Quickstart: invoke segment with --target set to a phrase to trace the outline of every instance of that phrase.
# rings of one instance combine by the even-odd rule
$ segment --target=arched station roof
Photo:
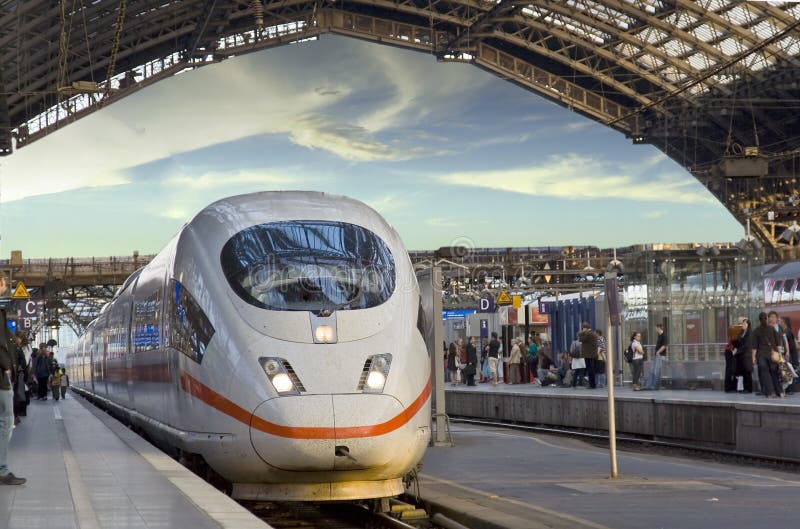
[[[467,61],[617,130],[636,142],[653,144],[690,171],[718,197],[741,223],[751,219],[755,237],[774,248],[800,241],[800,236],[781,238],[800,202],[796,176],[800,166],[800,3],[779,1],[699,0],[47,0],[0,1],[0,155],[12,153],[12,142],[19,149],[44,135],[152,83],[175,74],[249,52],[334,33],[430,53],[442,61]]]

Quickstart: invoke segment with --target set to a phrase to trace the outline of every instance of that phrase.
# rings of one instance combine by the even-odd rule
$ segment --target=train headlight
[[[335,340],[335,336],[333,328],[329,325],[318,325],[315,330],[315,338],[318,343],[330,343]]]
[[[376,390],[382,390],[385,384],[386,380],[386,376],[382,372],[378,371],[371,371],[367,378],[366,384],[369,389]]]
[[[294,390],[294,385],[291,380],[289,376],[285,373],[279,373],[273,377],[272,377],[271,381],[277,392],[281,393],[285,393]]]
[[[366,393],[381,393],[385,386],[391,365],[392,358],[391,354],[371,355],[365,363],[358,389]]]
[[[281,395],[298,395],[306,390],[305,389],[288,361],[282,358],[268,358],[262,357],[259,360],[265,373],[276,391]]]

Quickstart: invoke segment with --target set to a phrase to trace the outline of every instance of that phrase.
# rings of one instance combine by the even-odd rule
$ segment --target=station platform
[[[645,453],[618,451],[619,478],[610,479],[609,451],[575,439],[496,428],[454,424],[452,431],[456,446],[431,448],[426,453],[417,488],[407,490],[412,495],[418,493],[430,512],[440,512],[473,529],[751,529],[755,527],[783,527],[797,522],[796,500],[800,485],[798,474]]]
[[[682,390],[632,391],[629,387],[615,387],[616,424],[618,433],[724,450],[741,454],[800,461],[800,394],[780,399],[770,399],[753,394],[738,394],[707,390]],[[446,387],[446,414],[453,416],[590,430],[601,432],[608,431],[607,389],[570,388],[527,384],[481,384],[471,387],[462,385]]]
[[[63,400],[32,401],[23,420],[14,430],[9,450],[9,467],[13,473],[28,480],[22,486],[0,486],[0,529],[164,529],[168,528],[215,529],[271,529],[268,525],[108,415],[70,392]]]

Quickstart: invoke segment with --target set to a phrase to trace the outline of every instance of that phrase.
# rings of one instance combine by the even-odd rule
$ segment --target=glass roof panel
[[[656,44],[665,40],[670,37],[667,33],[657,28],[651,27],[647,27],[635,35],[637,37],[644,42],[651,44]]]
[[[777,42],[778,47],[780,48],[790,55],[797,55],[800,51],[800,40],[790,36],[787,37]]]
[[[662,67],[666,62],[659,58],[649,54],[644,54],[636,60],[637,64],[651,70],[657,69]]]
[[[800,18],[800,3],[797,3],[791,8],[787,10],[787,14],[788,12],[793,18],[798,19]]]
[[[770,63],[763,54],[759,53],[755,53],[745,58],[743,62],[749,70],[753,71],[757,71],[767,67]]]
[[[770,19],[765,19],[765,20],[755,25],[750,29],[761,39],[767,39],[777,34],[781,31],[774,21]]]
[[[684,29],[689,26],[694,24],[699,20],[691,14],[685,11],[679,11],[681,12],[676,12],[664,18],[664,21],[672,25],[679,27],[680,29]]]
[[[708,42],[714,40],[720,36],[720,33],[714,27],[707,24],[702,24],[689,32],[700,40],[704,42]]]
[[[608,6],[581,0],[567,0],[566,4],[588,14],[593,17],[607,24],[616,26],[621,29],[626,30],[636,23],[636,20],[624,13],[616,10]]]
[[[712,66],[713,66],[717,63],[712,60],[706,55],[702,53],[696,53],[687,58],[687,62],[693,67],[697,70],[705,70]]]
[[[666,54],[673,57],[678,57],[686,55],[690,51],[687,46],[685,42],[676,39],[672,39],[672,40],[665,42],[661,47]]]
[[[719,49],[725,54],[729,56],[733,56],[738,54],[744,51],[745,47],[738,41],[732,38],[727,38],[719,43],[716,47]]]
[[[639,53],[641,49],[629,43],[621,43],[614,47],[619,54],[625,57],[630,57]]]
[[[754,22],[755,16],[752,12],[741,5],[736,5],[733,9],[720,13],[721,16],[733,24],[741,26]]]
[[[682,73],[676,68],[672,66],[668,66],[659,73],[670,81],[677,84],[681,81],[687,78],[686,74]]]
[[[730,5],[730,0],[709,0],[708,2],[707,9],[711,11],[717,12],[721,9]]]

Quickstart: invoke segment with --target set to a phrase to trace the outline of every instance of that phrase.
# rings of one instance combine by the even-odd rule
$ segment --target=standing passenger
[[[584,322],[578,336],[581,343],[581,355],[585,362],[585,367],[590,389],[596,389],[596,361],[598,356],[597,335],[591,328],[588,322]]]
[[[606,341],[602,334],[602,330],[598,329],[594,331],[597,337],[597,342],[598,358],[595,365],[596,369],[597,387],[606,387],[607,380],[606,371],[606,362],[607,350]]]
[[[635,332],[631,337],[631,344],[630,346],[633,352],[632,370],[633,368],[632,377],[633,391],[640,391],[641,389],[640,381],[642,375],[644,359],[644,351],[640,342],[641,340],[641,333]]]
[[[26,479],[17,477],[8,470],[8,449],[14,426],[13,395],[11,377],[15,370],[15,359],[12,355],[12,342],[9,335],[9,330],[7,325],[6,312],[5,308],[0,308],[0,485],[20,485],[26,483]],[[4,293],[7,287],[6,276],[0,273],[0,296]]]
[[[784,317],[780,319],[780,325],[782,334],[784,334],[785,340],[788,347],[786,361],[789,362],[796,372],[798,372],[798,352],[796,343],[794,339],[794,335],[789,318]],[[795,394],[794,387],[796,386],[792,381],[786,390],[786,394]]]
[[[657,340],[654,356],[653,367],[651,372],[648,377],[648,380],[643,389],[652,390],[659,390],[661,377],[662,365],[667,353],[667,338],[662,324],[656,324]]]
[[[50,361],[48,355],[46,343],[40,343],[34,370],[37,381],[38,395],[38,400],[47,400],[48,381],[51,374],[50,367]]]
[[[733,341],[732,344],[736,351],[734,356],[736,363],[735,374],[742,377],[743,381],[743,393],[752,393],[752,380],[753,364],[751,351],[754,347],[753,342],[753,335],[749,319],[745,318],[741,318],[740,324],[741,330],[738,335]]]
[[[512,341],[512,345],[510,357],[510,376],[511,384],[518,384],[520,381],[520,366],[522,357],[521,353],[520,342],[521,342],[519,338],[514,338]]]
[[[57,402],[60,398],[61,377],[64,371],[60,368],[56,368],[54,372],[51,375],[49,381],[49,385],[52,391],[53,399]]]
[[[455,342],[451,342],[451,343],[448,349],[447,364],[447,369],[449,374],[451,385],[456,386],[458,382],[458,365],[459,367],[458,358],[457,347]]]
[[[61,398],[65,400],[66,393],[69,386],[69,377],[65,369],[61,368],[62,374],[61,378],[60,391]]]
[[[528,348],[527,355],[527,360],[528,370],[530,374],[534,376],[534,382],[538,382],[541,383],[541,380],[537,378],[538,355],[538,350],[539,348],[535,337],[532,336],[530,340],[530,344]]]
[[[488,356],[489,370],[493,386],[497,386],[498,376],[498,367],[500,346],[501,346],[496,332],[491,332],[491,339],[488,346],[489,348]]]
[[[767,313],[761,312],[759,316],[760,325],[755,330],[753,334],[752,347],[752,356],[753,364],[758,366],[758,374],[761,387],[761,393],[767,398],[777,398],[782,395],[782,387],[781,387],[777,364],[771,361],[771,352],[779,347],[778,345],[781,341],[781,337],[772,325],[768,323]]]
[[[467,375],[467,386],[475,386],[475,376],[477,371],[478,361],[477,349],[475,345],[475,336],[470,336],[466,349],[466,359],[467,365],[466,369]]]

